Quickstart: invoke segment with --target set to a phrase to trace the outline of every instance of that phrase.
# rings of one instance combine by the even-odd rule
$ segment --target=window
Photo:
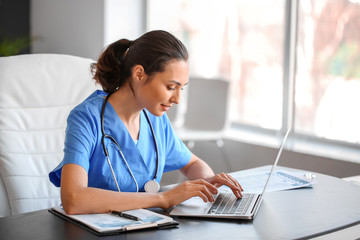
[[[165,29],[173,33],[187,44],[190,54],[190,74],[203,77],[222,77],[231,81],[231,108],[230,121],[243,123],[273,129],[280,129],[282,116],[282,69],[284,26],[284,1],[278,0],[265,1],[261,0],[247,1],[229,0],[225,1],[211,0],[203,0],[191,1],[187,0],[167,1],[154,0],[148,2],[148,29]]]
[[[222,1],[214,0],[147,0],[147,30],[162,29],[170,31],[186,44],[190,53],[190,74],[210,78],[218,76],[231,80],[231,94],[230,119],[233,124],[277,131],[292,125],[295,133],[320,139],[329,139],[356,144],[360,144],[360,112],[358,108],[360,101],[360,33],[360,2],[353,0],[303,0],[299,1],[283,0],[226,0]]]
[[[324,0],[299,0],[298,21],[297,54],[295,98],[295,131],[302,133],[330,139],[356,143],[360,143],[360,112],[359,108],[360,98],[360,30],[360,7],[359,2],[343,0],[330,1]]]

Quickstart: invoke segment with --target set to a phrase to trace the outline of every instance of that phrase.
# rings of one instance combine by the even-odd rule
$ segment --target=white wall
[[[97,0],[31,0],[30,26],[31,36],[37,37],[32,46],[31,53],[57,53],[68,54],[96,59],[102,50],[104,46],[119,38],[125,38],[134,39],[142,34],[144,17],[142,13],[142,0],[107,0],[103,1]]]
[[[106,0],[104,9],[105,11],[104,18],[105,16],[104,27],[104,40],[105,46],[117,40],[122,38],[126,38],[130,40],[133,40],[141,36],[145,31],[145,17],[144,11],[143,0]]]

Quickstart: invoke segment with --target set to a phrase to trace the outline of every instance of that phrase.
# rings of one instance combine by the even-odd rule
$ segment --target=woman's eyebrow
[[[182,84],[179,82],[175,80],[170,80],[169,82],[175,83],[176,85],[181,86]],[[189,83],[188,82],[184,84],[184,86],[185,86]]]

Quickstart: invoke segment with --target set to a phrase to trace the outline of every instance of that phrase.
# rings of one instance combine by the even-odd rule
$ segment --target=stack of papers
[[[307,187],[312,187],[315,182],[314,180],[311,180],[304,177],[299,173],[297,174],[282,170],[274,171],[274,172],[267,187],[266,192],[270,192],[277,191]],[[261,172],[245,174],[240,172],[236,172],[229,174],[232,176],[240,183],[244,190],[244,193],[262,193],[264,187],[267,179],[269,175],[269,171],[263,171]],[[223,187],[225,191],[226,187]]]

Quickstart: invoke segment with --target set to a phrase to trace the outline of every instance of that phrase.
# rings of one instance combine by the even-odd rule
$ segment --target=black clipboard
[[[61,213],[54,208],[52,208],[47,211],[61,218],[78,226],[90,232],[95,235],[100,236],[108,236],[115,235],[127,232],[139,231],[150,230],[155,230],[153,229],[159,230],[178,227],[179,223],[180,222],[175,221],[175,220],[155,226],[141,228],[128,230],[123,228],[118,230],[114,230],[101,232],[97,231],[80,221],[79,221]]]

